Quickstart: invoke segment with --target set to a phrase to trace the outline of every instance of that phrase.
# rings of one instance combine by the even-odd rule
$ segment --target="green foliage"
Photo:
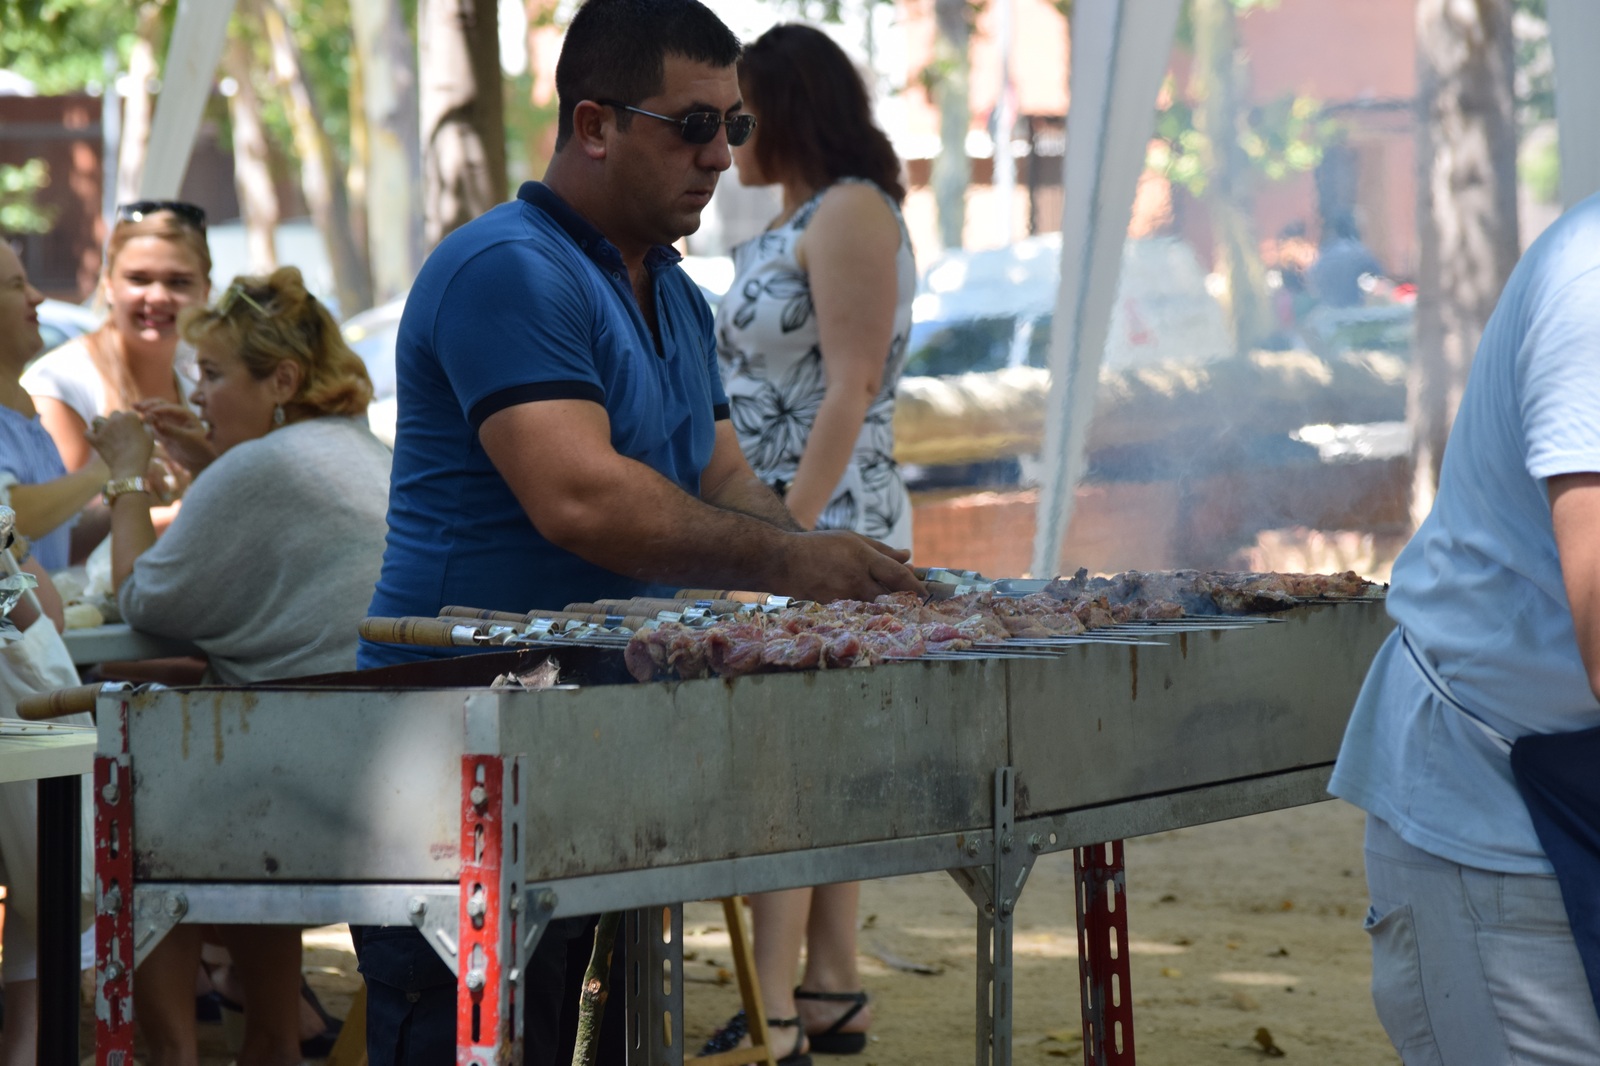
[[[54,220],[56,210],[37,205],[34,194],[49,183],[48,165],[43,160],[35,159],[18,166],[0,164],[0,233],[15,234],[48,232]]]
[[[1538,202],[1549,204],[1560,203],[1560,161],[1558,144],[1554,136],[1529,140],[1518,154],[1517,171],[1519,181]]]
[[[1238,123],[1237,144],[1254,171],[1268,181],[1280,181],[1296,173],[1312,170],[1320,163],[1324,149],[1339,136],[1339,123],[1323,115],[1320,102],[1310,97],[1287,94],[1247,110]],[[1193,107],[1177,93],[1169,76],[1161,97],[1168,102],[1157,113],[1154,137],[1145,165],[1197,197],[1203,195],[1208,185],[1206,136],[1195,127]]]
[[[119,66],[125,63],[133,42],[138,6],[125,0],[0,0],[0,68],[10,69],[34,82],[42,94],[64,94],[101,86],[105,79],[105,50],[112,50]]]

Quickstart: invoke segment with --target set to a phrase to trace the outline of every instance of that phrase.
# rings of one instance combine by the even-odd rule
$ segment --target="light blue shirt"
[[[1554,539],[1546,480],[1562,473],[1600,472],[1600,196],[1592,196],[1570,210],[1536,241],[1515,269],[1483,334],[1447,447],[1435,507],[1395,564],[1387,608],[1419,653],[1435,666],[1456,700],[1506,737],[1578,730],[1600,724],[1600,709],[1580,657]],[[1395,635],[1375,658],[1348,728],[1329,791],[1386,820],[1409,844],[1449,860],[1484,869],[1523,873],[1551,872],[1503,754],[1459,712],[1431,693]]]
[[[67,472],[52,438],[43,427],[37,415],[30,419],[8,407],[0,406],[0,473],[9,474],[18,483],[25,485],[43,484],[65,476]],[[33,541],[31,550],[44,568],[52,572],[68,566],[71,520]]]

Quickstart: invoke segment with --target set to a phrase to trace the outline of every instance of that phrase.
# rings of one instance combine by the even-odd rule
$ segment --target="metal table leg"
[[[75,776],[42,779],[38,783],[38,866],[37,873],[39,976],[38,1061],[49,1063],[74,1063],[78,1061],[78,978],[80,966],[79,905],[81,826],[81,779]]]

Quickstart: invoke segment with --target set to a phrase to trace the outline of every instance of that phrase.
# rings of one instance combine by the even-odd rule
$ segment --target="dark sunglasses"
[[[200,231],[206,230],[206,215],[203,209],[191,203],[173,200],[141,200],[118,205],[115,219],[119,222],[138,222],[150,215],[162,212],[170,212]]]
[[[742,146],[749,138],[757,125],[755,115],[742,114],[727,118],[714,111],[693,112],[679,119],[646,110],[614,100],[596,99],[596,103],[678,125],[683,139],[688,143],[702,145],[710,143],[721,127],[726,126],[727,139],[730,146]]]

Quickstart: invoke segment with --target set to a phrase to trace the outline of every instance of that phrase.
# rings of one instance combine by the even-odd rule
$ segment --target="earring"
[[[275,427],[280,427],[286,423],[286,415],[283,407],[280,403],[279,405],[275,405],[272,416],[272,420]]]

